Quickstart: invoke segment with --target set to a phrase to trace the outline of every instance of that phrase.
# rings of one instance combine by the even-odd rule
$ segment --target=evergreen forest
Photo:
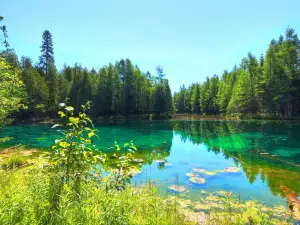
[[[178,91],[172,92],[167,78],[162,66],[156,66],[156,74],[144,71],[128,59],[122,59],[102,67],[98,70],[94,69],[88,69],[79,63],[72,66],[66,65],[59,70],[55,65],[55,50],[53,38],[50,31],[46,30],[42,33],[39,61],[34,63],[27,55],[19,57],[9,43],[7,29],[1,16],[2,44],[1,56],[3,63],[14,69],[23,84],[22,102],[26,107],[13,115],[20,118],[27,118],[43,116],[54,116],[57,109],[58,104],[68,99],[69,103],[74,106],[76,113],[87,100],[91,100],[93,106],[91,112],[91,116],[114,115],[160,115],[169,116],[175,113],[190,113],[206,115],[239,115],[296,116],[300,114],[300,43],[296,31],[291,28],[287,28],[284,35],[280,35],[278,39],[272,39],[265,53],[258,57],[249,52],[238,65],[234,65],[232,70],[224,70],[223,74],[219,75],[207,76],[204,82],[196,82],[188,86],[182,85]]]

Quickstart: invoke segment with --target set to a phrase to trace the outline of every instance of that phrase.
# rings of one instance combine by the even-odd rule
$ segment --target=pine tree
[[[124,68],[125,69],[123,79],[123,96],[124,100],[123,105],[125,114],[130,114],[134,113],[136,109],[135,104],[134,87],[135,89],[134,72],[135,74],[134,68],[130,60],[126,58]]]
[[[166,79],[164,79],[164,94],[165,100],[166,106],[165,104],[164,111],[161,113],[166,113],[168,115],[173,113],[174,111],[173,99],[171,91],[168,80]]]
[[[191,98],[192,112],[198,114],[200,113],[200,84],[196,83],[194,88],[193,91]]]
[[[48,76],[50,68],[49,64],[54,64],[54,59],[53,42],[51,33],[47,30],[46,29],[43,33],[42,38],[41,52],[41,56],[39,58],[39,68],[41,68],[47,76]]]
[[[112,81],[112,104],[111,108],[114,113],[116,114],[120,113],[121,109],[121,102],[122,96],[121,94],[122,90],[121,81],[118,73],[114,66],[113,70]]]
[[[57,72],[55,67],[52,63],[48,63],[48,79],[47,79],[49,91],[49,102],[48,104],[50,113],[51,112],[55,112],[58,102],[58,98],[57,81]]]
[[[2,32],[3,37],[0,39],[3,39],[3,44],[6,50],[8,50],[10,46],[7,40],[8,39],[7,30],[6,26],[5,25],[1,25],[3,26],[0,26],[0,29]],[[0,22],[4,19],[1,15],[0,17]],[[3,56],[2,53],[1,55]]]
[[[26,68],[25,66],[21,74],[21,77],[25,86],[27,94],[27,99],[28,111],[27,113],[31,114],[36,114],[36,113],[41,111],[45,111],[49,102],[49,90],[47,84],[45,80],[38,72],[35,68],[29,65],[30,60],[28,57],[25,62]]]

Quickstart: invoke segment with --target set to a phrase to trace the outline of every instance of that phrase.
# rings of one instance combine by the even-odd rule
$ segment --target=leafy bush
[[[81,179],[87,179],[91,172],[91,170],[98,170],[97,164],[105,162],[105,155],[93,148],[91,137],[97,136],[91,119],[87,116],[86,112],[90,107],[91,102],[87,101],[86,105],[82,105],[83,112],[79,112],[78,117],[74,116],[74,108],[70,106],[66,106],[63,111],[59,111],[58,113],[65,123],[63,125],[59,124],[54,125],[53,128],[60,126],[64,126],[63,137],[60,139],[55,141],[55,145],[52,148],[53,152],[50,156],[50,160],[54,163],[54,167],[60,176],[63,183],[68,183],[73,179],[78,185],[81,181]]]

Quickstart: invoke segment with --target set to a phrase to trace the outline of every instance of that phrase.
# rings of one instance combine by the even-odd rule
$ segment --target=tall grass
[[[129,187],[122,191],[114,190],[116,189],[107,190],[104,183],[96,182],[92,179],[82,184],[79,195],[74,190],[72,182],[68,184],[63,184],[63,187],[59,187],[60,183],[55,174],[49,173],[47,169],[41,169],[36,166],[32,167],[9,171],[0,171],[0,224],[51,224],[55,225],[66,224],[148,224],[189,224],[183,215],[177,212],[175,204],[167,204],[157,192],[156,188],[150,187],[137,189]]]
[[[81,184],[79,191],[75,188],[76,182],[62,183],[59,176],[47,167],[40,165],[46,162],[45,159],[37,158],[35,164],[25,167],[8,170],[0,170],[0,225],[23,224],[34,225],[41,224],[60,225],[75,224],[90,225],[101,224],[179,224],[238,224],[292,224],[293,220],[289,211],[283,208],[276,208],[272,209],[268,208],[269,212],[266,212],[263,205],[253,201],[249,204],[243,204],[229,196],[225,198],[220,198],[215,201],[208,201],[204,198],[200,201],[202,205],[207,206],[208,210],[204,210],[194,207],[193,201],[185,200],[180,196],[171,194],[162,196],[158,193],[158,189],[153,185],[148,182],[140,187],[127,185],[127,187],[121,191],[108,187],[104,179],[97,179],[92,176]]]

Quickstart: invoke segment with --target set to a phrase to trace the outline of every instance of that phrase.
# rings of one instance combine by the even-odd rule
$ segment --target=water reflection
[[[199,145],[203,142],[208,151],[212,151],[216,154],[222,154],[226,159],[231,158],[235,161],[236,165],[240,166],[246,175],[250,185],[258,179],[268,186],[273,195],[279,195],[283,197],[295,198],[300,192],[300,136],[300,127],[298,124],[281,122],[269,122],[225,121],[172,121],[172,125],[175,133],[180,136],[182,141],[190,141],[194,144]]]
[[[132,139],[139,152],[136,157],[144,160],[144,170],[150,169],[152,180],[169,180],[179,176],[179,183],[186,186],[191,185],[186,173],[192,172],[192,168],[205,169],[209,171],[221,170],[230,166],[239,166],[243,171],[237,175],[222,173],[218,173],[214,176],[207,177],[207,182],[200,188],[217,191],[223,189],[234,190],[249,195],[264,197],[268,194],[265,189],[274,196],[286,197],[288,199],[296,199],[300,192],[300,168],[296,166],[300,165],[300,124],[291,122],[237,121],[159,121],[131,122],[116,124],[97,124],[100,139],[93,142],[98,148],[110,154],[109,148],[115,141],[122,145]],[[45,125],[21,125],[16,126],[9,126],[0,131],[0,137],[15,137],[10,141],[1,147],[22,143],[29,148],[47,148],[52,145],[54,140],[60,136],[59,132]],[[145,174],[137,174],[137,180],[142,180]]]

